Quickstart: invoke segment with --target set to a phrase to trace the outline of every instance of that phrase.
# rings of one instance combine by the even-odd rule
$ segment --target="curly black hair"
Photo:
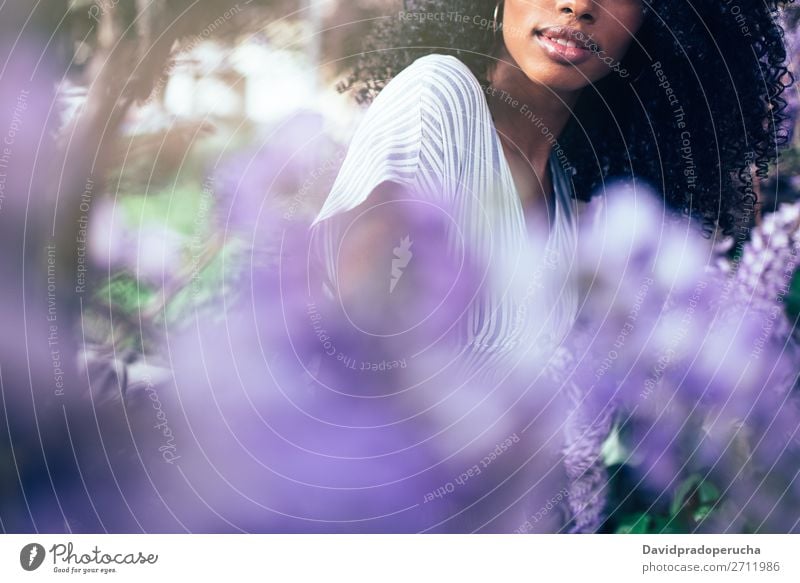
[[[605,77],[583,91],[558,142],[575,170],[573,181],[577,198],[587,200],[611,178],[642,180],[663,194],[665,202],[677,211],[699,219],[706,236],[723,234],[746,238],[756,212],[755,183],[766,176],[788,139],[786,100],[781,96],[794,80],[786,65],[787,57],[780,12],[795,0],[682,0],[655,6],[644,0],[644,21],[625,58]],[[496,60],[496,36],[492,25],[496,5],[490,0],[405,0],[395,15],[384,18],[368,38],[351,73],[339,86],[340,92],[353,91],[359,103],[369,103],[392,77],[422,55],[433,53],[452,54],[465,63],[485,87],[489,68]]]

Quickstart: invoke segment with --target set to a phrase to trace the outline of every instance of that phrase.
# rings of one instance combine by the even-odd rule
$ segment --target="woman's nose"
[[[557,0],[557,8],[560,13],[566,13],[574,15],[575,19],[579,21],[584,21],[593,22],[596,18],[597,5],[595,0]]]

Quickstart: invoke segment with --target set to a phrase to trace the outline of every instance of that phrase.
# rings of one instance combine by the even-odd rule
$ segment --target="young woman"
[[[315,222],[332,293],[346,300],[364,286],[365,265],[386,261],[396,244],[397,207],[387,203],[403,192],[448,208],[455,231],[490,264],[515,265],[509,279],[535,277],[520,267],[532,252],[526,242],[537,237],[545,245],[538,250],[548,266],[539,294],[486,293],[473,307],[465,322],[466,342],[480,367],[497,370],[510,366],[503,356],[523,346],[551,346],[565,335],[578,309],[578,289],[569,272],[575,257],[575,219],[578,200],[586,201],[613,177],[646,182],[663,194],[666,208],[697,218],[709,238],[749,229],[754,211],[753,170],[762,177],[785,141],[783,90],[789,85],[782,29],[776,19],[780,2],[772,0],[690,0],[653,4],[645,0],[428,0],[406,1],[399,14],[387,17],[370,40],[343,88],[372,104],[355,135],[334,186]]]

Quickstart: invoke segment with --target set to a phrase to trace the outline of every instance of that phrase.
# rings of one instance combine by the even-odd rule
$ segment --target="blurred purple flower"
[[[484,271],[465,248],[460,262],[447,251],[447,211],[406,200],[402,230],[413,243],[413,259],[405,266],[401,282],[392,289],[391,250],[398,245],[391,234],[373,244],[388,247],[387,263],[361,274],[367,284],[346,298],[328,296],[320,286],[320,273],[309,267],[314,242],[306,224],[267,212],[263,221],[279,243],[275,264],[253,267],[249,281],[252,293],[227,319],[225,329],[200,320],[192,331],[168,340],[175,380],[162,390],[161,400],[170,417],[181,458],[174,463],[198,492],[190,497],[183,480],[167,480],[159,490],[176,513],[189,522],[201,500],[226,520],[209,517],[192,521],[193,528],[299,532],[460,532],[478,530],[501,533],[516,530],[564,486],[556,439],[561,407],[533,379],[518,377],[493,387],[475,382],[460,369],[459,328],[467,307],[480,290]],[[556,512],[534,529],[558,530]]]
[[[582,235],[583,279],[590,288],[576,326],[562,350],[567,356],[558,361],[550,373],[572,385],[573,412],[566,443],[567,471],[580,495],[569,498],[576,531],[595,530],[605,517],[596,501],[604,489],[601,447],[610,427],[610,408],[616,410],[628,455],[626,462],[659,497],[669,495],[683,477],[698,471],[718,481],[728,502],[748,493],[771,498],[775,506],[785,506],[776,489],[767,493],[755,477],[777,481],[794,479],[798,458],[787,428],[800,423],[792,389],[800,369],[800,353],[789,335],[791,329],[781,305],[787,272],[794,273],[796,254],[789,243],[797,237],[796,210],[786,207],[766,221],[747,245],[739,271],[717,257],[692,224],[660,219],[657,200],[647,190],[624,187],[611,189],[604,208],[594,213],[593,232]],[[754,472],[751,479],[725,490],[730,478],[757,461],[732,454],[744,433],[742,425],[748,428],[748,442],[768,441],[783,457],[765,473]],[[748,516],[746,523],[768,525],[772,519],[787,513]],[[782,428],[772,423],[780,417]]]
[[[309,210],[319,204],[330,186],[343,159],[334,141],[326,131],[323,116],[314,112],[301,112],[290,117],[266,135],[260,145],[228,156],[212,169],[219,224],[226,233],[230,230],[246,234],[256,246],[272,239],[276,232],[269,230],[271,210],[294,218],[304,219]]]
[[[142,282],[161,286],[170,281],[180,269],[182,262],[183,248],[186,242],[182,235],[164,225],[144,222],[140,224],[138,229],[131,225],[121,205],[109,198],[96,201],[89,230],[89,253],[95,265],[109,272],[127,270]]]

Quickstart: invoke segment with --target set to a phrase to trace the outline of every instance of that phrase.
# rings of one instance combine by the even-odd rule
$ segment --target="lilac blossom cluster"
[[[21,468],[19,486],[33,510],[24,515],[19,495],[0,502],[5,524],[16,530],[151,532],[594,532],[613,514],[609,483],[620,464],[630,468],[656,508],[690,475],[713,484],[720,495],[691,528],[714,532],[797,532],[800,500],[796,385],[800,356],[784,306],[788,278],[797,268],[798,206],[784,206],[757,227],[738,261],[726,259],[702,237],[696,225],[672,218],[651,191],[626,185],[610,186],[579,232],[578,277],[583,295],[575,326],[553,353],[521,345],[514,365],[490,381],[464,366],[462,334],[468,308],[492,283],[511,268],[484,265],[466,243],[454,246],[447,229],[455,209],[395,200],[399,218],[370,242],[386,261],[350,267],[361,283],[344,294],[328,293],[305,212],[334,173],[317,148],[305,148],[310,139],[326,143],[315,120],[299,118],[295,141],[257,151],[216,169],[213,193],[220,231],[244,236],[253,246],[246,277],[237,280],[239,295],[219,298],[223,322],[197,312],[179,327],[165,321],[159,351],[169,370],[152,367],[153,359],[113,353],[104,367],[70,335],[68,306],[59,304],[56,322],[47,322],[48,285],[39,287],[37,326],[28,323],[28,361],[8,342],[2,381],[16,451],[46,450],[47,460]],[[93,230],[95,257],[157,283],[178,258],[170,235],[135,233],[114,220]],[[65,399],[54,390],[52,341],[65,368]],[[611,466],[604,449],[615,435],[617,464]],[[113,206],[97,205],[93,219],[115,216]],[[20,296],[11,276],[4,290],[8,299]],[[308,192],[287,204],[276,193]],[[47,254],[37,264],[39,276],[48,274]],[[44,441],[25,427],[46,426]],[[9,198],[2,212],[23,211]],[[95,383],[88,398],[78,386]],[[547,278],[551,269],[532,270]]]
[[[623,185],[609,188],[604,206],[598,205],[590,233],[584,232],[582,277],[588,289],[578,322],[549,369],[554,378],[568,387],[573,408],[567,423],[566,463],[571,482],[569,499],[575,531],[588,532],[598,529],[612,509],[605,503],[610,478],[601,452],[613,426],[622,446],[621,462],[634,469],[641,488],[649,492],[654,509],[667,500],[686,477],[697,473],[722,492],[711,513],[691,526],[696,530],[796,532],[800,527],[797,498],[800,493],[797,428],[800,422],[794,388],[800,368],[800,355],[783,304],[787,282],[796,269],[798,230],[798,205],[787,206],[765,219],[746,246],[738,268],[707,243],[691,222],[666,221],[658,200],[646,189]]]

